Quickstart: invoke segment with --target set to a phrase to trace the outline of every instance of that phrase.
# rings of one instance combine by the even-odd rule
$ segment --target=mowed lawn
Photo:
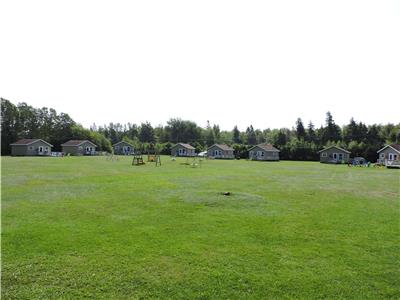
[[[171,161],[169,157],[162,157],[162,167],[156,167],[152,162],[142,166],[132,166],[130,157],[122,157],[117,161],[109,161],[104,157],[22,158],[2,157],[2,299],[77,299],[84,298],[125,299],[148,298],[201,299],[320,298],[379,299],[400,297],[400,170],[350,167],[339,165],[325,165],[315,162],[262,162],[205,160],[201,167],[194,168],[184,165],[185,159]],[[231,192],[230,196],[221,195],[227,191]]]

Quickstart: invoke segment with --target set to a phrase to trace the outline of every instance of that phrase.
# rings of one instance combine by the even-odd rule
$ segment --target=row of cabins
[[[11,144],[11,155],[16,156],[50,156],[53,145],[41,139],[23,139]],[[88,140],[71,140],[61,144],[63,154],[78,155],[92,155],[96,154],[96,145]],[[257,160],[279,160],[279,150],[268,144],[261,144],[251,148],[249,153],[250,159]],[[210,157],[220,159],[234,159],[234,149],[224,144],[215,144],[207,149],[207,156]],[[178,143],[171,148],[171,156],[189,157],[196,156],[195,148],[189,144],[182,143]],[[123,155],[129,155],[134,153],[134,146],[124,140],[113,145],[114,154]]]
[[[50,156],[53,145],[41,139],[23,139],[11,144],[11,156]],[[90,141],[86,140],[70,140],[60,145],[63,153],[68,155],[96,155],[96,149],[97,145]],[[133,145],[123,141],[113,144],[114,154],[128,155],[133,154]]]
[[[11,155],[16,156],[50,156],[53,145],[41,139],[23,139],[11,144]],[[96,145],[88,140],[71,140],[61,144],[63,154],[75,155],[92,155],[96,154]],[[253,160],[270,161],[279,161],[279,150],[270,144],[263,143],[255,146],[249,149],[249,159]],[[325,163],[338,163],[342,162],[347,163],[350,161],[350,152],[337,146],[330,146],[319,151],[320,158],[320,162]],[[386,165],[394,161],[400,161],[400,144],[387,145],[378,151],[378,158],[377,162]],[[222,159],[235,159],[234,149],[224,144],[215,144],[207,149],[207,156],[211,158]],[[194,147],[189,144],[183,143],[178,143],[171,148],[171,156],[188,157],[192,157],[197,155]],[[113,145],[114,154],[123,155],[129,155],[134,153],[134,146],[124,140]]]
[[[330,146],[319,151],[320,159],[320,163],[350,163],[350,152],[340,147],[336,146]],[[390,165],[394,162],[400,162],[400,144],[390,144],[392,145],[387,145],[381,149],[377,151],[378,155],[377,163],[385,165]]]
[[[52,152],[51,149],[53,145],[41,139],[22,139],[10,145],[11,147],[11,156],[50,156]],[[95,150],[97,146],[93,143],[87,140],[70,140],[65,143],[61,144],[63,154],[80,155],[91,155],[95,154]]]
[[[319,151],[320,161],[322,163],[350,163],[350,156],[351,152],[337,146],[330,146]],[[264,143],[254,146],[249,149],[249,159],[253,160],[270,161],[279,161],[279,153],[280,151],[270,144]],[[400,144],[391,144],[393,145],[388,145],[377,151],[378,155],[378,163],[386,165],[391,164],[391,162],[400,162]],[[227,159],[231,159],[235,158],[234,153],[234,149],[224,144],[215,144],[207,149],[207,156],[211,158]],[[195,148],[189,144],[183,143],[177,143],[171,150],[171,156],[196,156]]]
[[[249,159],[253,160],[274,161],[279,161],[279,150],[274,147],[270,144],[259,144],[249,149]],[[206,153],[208,158],[225,159],[235,159],[234,149],[225,144],[215,144],[208,148]],[[183,143],[178,143],[171,148],[171,155],[179,157],[189,157],[196,156],[195,148],[189,144]]]

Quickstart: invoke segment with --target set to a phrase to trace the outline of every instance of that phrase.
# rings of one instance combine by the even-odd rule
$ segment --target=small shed
[[[279,161],[279,154],[280,150],[279,150],[272,145],[267,143],[263,143],[255,146],[249,149],[249,159],[251,160],[266,161]]]
[[[195,150],[195,148],[189,144],[183,143],[178,143],[172,147],[171,150],[171,156],[175,156],[192,157],[196,155]]]
[[[211,158],[220,159],[234,159],[234,149],[225,144],[214,144],[207,149],[207,156]]]
[[[323,149],[318,152],[320,156],[320,162],[323,163],[331,163],[335,164],[342,163],[348,163],[350,159],[350,152],[340,147],[336,146],[331,146]]]
[[[20,140],[19,140],[14,143],[10,144],[11,148],[11,155],[14,156],[50,156],[51,154],[51,148],[54,146],[49,143],[41,139],[22,139]]]
[[[121,155],[130,155],[134,153],[134,146],[131,144],[125,141],[121,141],[113,145],[114,154]]]
[[[392,145],[387,145],[381,149],[377,151],[378,155],[378,161],[376,162],[386,165],[391,164],[396,161],[400,161],[400,144],[390,144]]]
[[[65,154],[76,155],[96,155],[96,151],[95,150],[97,146],[93,143],[87,140],[70,140],[65,143],[61,144],[62,148],[62,152]]]

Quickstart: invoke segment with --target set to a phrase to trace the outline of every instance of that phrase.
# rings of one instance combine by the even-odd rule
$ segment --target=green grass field
[[[395,170],[327,165],[314,162],[282,162],[269,163],[245,161],[204,161],[201,168],[193,168],[180,164],[186,160],[170,161],[169,157],[162,157],[162,167],[151,164],[133,167],[129,158],[121,157],[119,161],[108,161],[103,157],[23,158],[2,157],[2,299],[68,299],[91,298],[117,299],[158,298],[190,299],[331,298],[367,299],[400,298],[400,171]],[[220,195],[226,191],[232,192],[231,196]]]

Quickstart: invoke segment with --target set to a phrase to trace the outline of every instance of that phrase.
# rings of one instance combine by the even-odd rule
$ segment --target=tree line
[[[306,126],[299,117],[292,128],[269,129],[256,129],[250,124],[245,131],[241,131],[235,126],[231,131],[221,130],[219,125],[208,122],[205,128],[199,126],[193,121],[178,119],[169,119],[165,125],[152,126],[148,121],[138,125],[134,123],[110,123],[106,125],[98,125],[94,124],[88,129],[75,122],[67,113],[57,113],[53,108],[35,108],[25,103],[20,103],[16,105],[5,99],[1,98],[1,152],[3,156],[11,153],[10,143],[22,138],[41,138],[54,145],[53,151],[61,151],[60,144],[70,139],[88,139],[95,143],[100,151],[111,151],[114,143],[124,140],[133,144],[135,148],[144,151],[155,149],[164,154],[170,154],[171,147],[178,142],[190,143],[199,152],[216,143],[225,143],[233,147],[238,157],[246,158],[250,147],[257,144],[267,142],[272,144],[281,151],[280,155],[281,159],[300,160],[319,160],[318,151],[326,146],[337,145],[350,151],[352,156],[361,156],[372,161],[376,161],[376,152],[386,144],[393,143],[400,143],[400,124],[378,124],[368,125],[351,119],[348,124],[341,127],[336,124],[331,113],[327,111],[325,125],[317,128],[310,120]]]

